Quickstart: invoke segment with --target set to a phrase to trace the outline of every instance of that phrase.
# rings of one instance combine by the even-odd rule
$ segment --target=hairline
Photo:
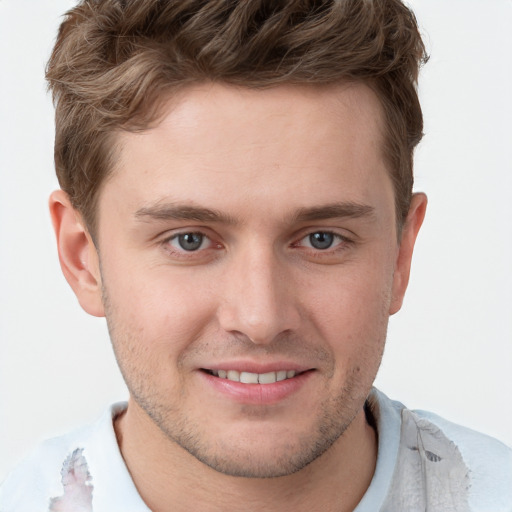
[[[234,84],[224,80],[198,80],[177,86],[171,85],[158,94],[150,101],[148,109],[140,114],[141,118],[131,119],[123,125],[107,131],[106,135],[110,140],[110,146],[106,171],[96,189],[91,202],[88,206],[88,212],[78,210],[84,220],[86,227],[93,240],[97,240],[97,236],[99,212],[99,199],[104,187],[115,174],[121,170],[119,165],[120,157],[123,147],[119,136],[126,132],[136,132],[143,133],[156,127],[162,122],[164,117],[174,105],[178,105],[191,89],[209,84],[214,85],[218,84],[238,90],[267,90],[282,87],[287,87],[303,89],[337,89],[362,84],[372,91],[378,103],[381,115],[378,124],[380,135],[379,145],[385,169],[391,182],[395,204],[395,220],[398,241],[400,238],[405,221],[397,204],[397,189],[393,178],[394,174],[386,154],[391,138],[386,132],[387,119],[384,105],[371,79],[342,78],[337,81],[322,83],[294,81],[285,81],[274,84],[264,84],[260,86],[239,84]],[[149,114],[144,124],[138,120]]]

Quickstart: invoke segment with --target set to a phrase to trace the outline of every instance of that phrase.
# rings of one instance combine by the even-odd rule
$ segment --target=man
[[[411,412],[371,388],[383,353],[388,317],[399,310],[407,285],[414,242],[425,213],[426,196],[412,193],[412,151],[421,138],[422,121],[415,86],[424,51],[413,16],[400,2],[218,2],[81,2],[63,24],[47,73],[57,105],[56,167],[62,189],[53,194],[50,202],[62,269],[83,308],[92,315],[106,316],[114,349],[130,392],[129,406],[119,405],[94,426],[46,444],[7,481],[0,494],[1,510],[198,510],[511,510],[511,454],[503,445],[428,414]]]

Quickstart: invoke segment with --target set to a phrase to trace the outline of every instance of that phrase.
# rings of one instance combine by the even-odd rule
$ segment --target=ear
[[[408,215],[402,230],[401,238],[394,270],[392,293],[392,297],[389,314],[392,315],[399,311],[402,305],[403,299],[408,285],[413,251],[417,235],[423,222],[426,210],[427,202],[426,194],[418,193],[413,195]]]
[[[67,194],[60,189],[51,194],[49,202],[50,213],[57,240],[58,252],[60,263],[64,276],[74,292],[82,308],[88,313],[94,316],[104,316],[104,311],[102,299],[101,275],[99,269],[99,260],[97,251],[93,241],[80,215],[73,207]]]

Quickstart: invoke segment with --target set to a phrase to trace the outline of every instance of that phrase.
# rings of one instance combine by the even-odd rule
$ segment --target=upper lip
[[[227,362],[216,363],[203,366],[200,369],[217,371],[220,370],[236,370],[240,372],[244,372],[260,374],[285,370],[289,371],[292,370],[297,373],[301,373],[305,371],[314,369],[314,368],[293,362],[287,361],[280,361],[264,363],[260,363],[247,361],[225,361]]]

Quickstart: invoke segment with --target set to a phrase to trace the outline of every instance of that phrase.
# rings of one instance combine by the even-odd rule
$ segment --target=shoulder
[[[18,467],[14,469],[0,487],[0,512],[25,512],[29,510],[92,510],[92,495],[97,477],[104,480],[105,460],[111,461],[113,466],[122,466],[122,459],[118,450],[112,425],[112,418],[123,410],[126,404],[115,404],[96,422],[63,436],[48,440],[39,445]]]
[[[67,458],[83,444],[83,436],[87,437],[87,429],[81,429],[73,433],[46,441],[41,444],[18,466],[11,472],[0,488],[0,512],[30,510],[48,510],[51,497],[56,497],[63,494],[62,476],[61,472]]]
[[[451,422],[433,413],[425,411],[414,411],[415,415],[422,420],[436,426],[456,446],[469,470],[471,485],[469,492],[470,500],[475,510],[490,510],[494,511],[503,510],[512,511],[512,449],[496,439],[463,426]]]
[[[393,418],[394,428],[400,430],[398,448],[390,494],[392,503],[398,502],[410,493],[411,488],[421,482],[422,493],[429,496],[430,502],[439,504],[439,510],[455,510],[453,500],[456,495],[459,503],[465,503],[468,508],[460,508],[482,512],[512,512],[512,450],[496,439],[444,419],[430,412],[419,410],[410,410],[399,402],[392,401],[379,391],[374,390],[371,397],[378,405],[377,412],[385,418]],[[386,423],[380,422],[379,427],[386,429]]]

